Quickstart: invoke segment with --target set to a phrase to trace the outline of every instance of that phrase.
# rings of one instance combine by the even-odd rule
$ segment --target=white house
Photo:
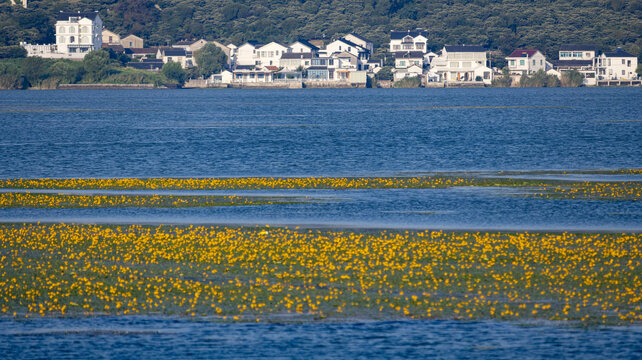
[[[423,73],[423,69],[421,66],[414,64],[411,65],[405,68],[398,68],[393,70],[394,72],[394,80],[397,81],[407,77],[414,77],[421,76]]]
[[[235,62],[236,66],[252,66],[257,65],[257,61],[255,57],[256,55],[257,48],[261,47],[262,45],[255,41],[248,41],[236,49],[236,60]]]
[[[428,32],[422,29],[418,28],[414,30],[402,31],[391,31],[390,36],[390,46],[389,51],[393,53],[401,51],[418,51],[424,53],[428,53],[427,40]]]
[[[460,45],[454,46],[450,45],[446,45],[442,50],[440,55],[432,61],[429,73],[429,78],[436,81],[459,82],[480,81],[486,84],[492,83],[493,71],[487,65],[487,51],[484,47],[475,45]]]
[[[21,44],[27,51],[27,56],[39,56],[45,58],[67,58],[79,60],[84,58],[87,53],[91,51],[101,49],[102,45],[102,20],[97,12],[60,12],[57,17],[55,28],[56,32],[56,44],[41,45]]]
[[[539,50],[533,49],[517,49],[510,54],[506,59],[508,63],[509,70],[512,74],[521,75],[528,75],[536,72],[540,70],[548,71],[546,58]]]
[[[367,50],[372,54],[374,51],[374,46],[372,42],[356,33],[349,33],[349,34],[343,37],[343,39],[347,40],[353,43],[358,45]]]
[[[256,48],[255,55],[255,65],[260,66],[275,66],[279,65],[279,61],[284,53],[288,53],[288,47],[281,44],[274,42]]]
[[[613,52],[605,52],[595,59],[595,64],[598,80],[630,80],[637,79],[638,76],[636,70],[638,64],[638,60],[636,56],[619,48]]]
[[[158,48],[156,58],[163,61],[163,63],[174,62],[180,63],[184,69],[190,67],[195,66],[192,57],[192,53],[182,48],[177,48],[167,47],[165,48]]]
[[[394,53],[395,61],[395,68],[400,69],[404,69],[409,67],[415,65],[423,69],[424,59],[424,53],[417,51],[408,51],[406,52],[400,51]]]
[[[287,52],[294,53],[315,53],[319,51],[319,48],[305,40],[299,40],[289,45],[289,51]]]
[[[357,57],[361,61],[365,63],[370,57],[370,52],[371,51],[343,38],[342,39],[338,39],[326,45],[325,49],[325,53],[329,56],[335,53],[347,52]]]
[[[598,51],[597,47],[592,45],[570,44],[565,44],[560,46],[558,59],[561,61],[585,60],[593,60],[597,55]]]
[[[291,52],[282,54],[278,65],[284,69],[289,70],[305,69],[311,66],[311,60],[314,56],[314,54],[310,52],[306,53]]]

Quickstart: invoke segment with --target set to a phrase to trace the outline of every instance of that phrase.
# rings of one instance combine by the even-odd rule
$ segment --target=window
[[[417,50],[423,50],[424,48],[424,44],[422,43],[416,43],[415,46]]]
[[[588,58],[590,58],[591,57],[591,53],[588,52],[584,55]]]
[[[129,44],[130,47],[133,47],[133,42],[130,41]]]
[[[412,43],[410,44],[403,44],[403,49],[405,50],[409,50],[413,49],[413,45]]]
[[[75,42],[75,38],[76,37],[72,36],[70,38],[70,43],[74,43]]]
[[[631,67],[631,60],[628,60],[627,63],[627,67]]]
[[[622,70],[621,72],[624,77],[625,74],[625,70]]]
[[[111,36],[109,36],[108,41],[110,43],[114,42],[113,41],[113,37]]]
[[[532,60],[532,65],[535,66],[536,64],[536,60]]]
[[[515,60],[510,60],[510,66],[514,66],[515,64]]]
[[[543,60],[540,60],[540,65],[543,65]]]
[[[484,72],[483,77],[486,81],[487,80],[490,78],[490,72]]]
[[[399,50],[401,49],[401,45],[393,45],[393,50]]]
[[[520,66],[524,66],[525,65],[525,61],[524,60],[520,60]]]
[[[403,67],[404,66],[406,65],[404,60],[403,60],[399,62],[399,65]]]
[[[70,27],[69,30],[70,34],[71,33],[75,32],[75,28],[74,27]]]

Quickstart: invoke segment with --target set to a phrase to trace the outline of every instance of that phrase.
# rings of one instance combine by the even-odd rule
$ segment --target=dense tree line
[[[515,48],[529,46],[538,48],[554,59],[561,43],[593,43],[603,50],[610,50],[618,46],[642,56],[642,0],[343,0],[79,0],[71,1],[49,0],[30,0],[28,9],[10,5],[7,0],[0,5],[0,45],[14,45],[21,41],[40,43],[53,42],[55,15],[59,10],[99,10],[107,28],[123,35],[133,33],[148,40],[149,44],[164,45],[183,39],[197,38],[216,39],[239,44],[247,40],[290,42],[299,38],[334,38],[354,31],[371,39],[380,50],[386,50],[390,30],[422,28],[429,30],[429,45],[436,50],[444,44],[480,44],[507,54]]]

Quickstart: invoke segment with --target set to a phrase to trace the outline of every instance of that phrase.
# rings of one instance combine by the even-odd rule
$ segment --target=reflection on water
[[[124,194],[227,195],[292,198],[305,201],[294,204],[221,207],[177,208],[115,208],[75,209],[26,209],[22,208],[0,209],[0,222],[44,222],[174,224],[265,225],[379,228],[445,229],[460,230],[532,230],[555,231],[642,231],[642,202],[635,201],[555,200],[523,197],[527,189],[492,187],[456,187],[439,189],[371,189],[349,190],[239,190],[193,191],[90,190],[56,191],[61,193],[84,194],[93,193]]]
[[[9,359],[60,358],[94,358],[106,356],[115,359],[146,358],[170,358],[174,359],[199,358],[217,359],[274,358],[302,359],[317,358],[419,358],[472,359],[486,358],[509,359],[550,359],[554,358],[577,359],[636,359],[642,354],[642,327],[584,329],[543,324],[535,325],[491,321],[471,322],[445,321],[360,321],[356,319],[345,323],[256,324],[218,323],[203,319],[144,317],[99,317],[88,319],[37,319],[22,321],[0,318],[0,354]]]

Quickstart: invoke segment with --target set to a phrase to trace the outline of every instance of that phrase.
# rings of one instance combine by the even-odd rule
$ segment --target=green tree
[[[393,76],[392,69],[393,68],[385,66],[387,67],[382,67],[380,71],[374,76],[376,76],[376,80],[393,80]]]
[[[83,68],[82,64],[77,64],[70,61],[64,60],[59,60],[54,63],[49,67],[48,72],[50,76],[60,79],[61,83],[75,83],[79,81],[82,77],[83,72]]]
[[[23,58],[27,56],[27,52],[23,47],[19,46],[0,46],[0,58]]]
[[[194,56],[200,75],[207,77],[224,69],[227,62],[227,57],[223,51],[213,43],[207,43],[202,48],[195,52]]]
[[[163,65],[161,72],[167,79],[171,81],[176,81],[180,85],[184,85],[186,73],[182,67],[179,63],[171,61]]]
[[[107,77],[112,60],[110,59],[110,55],[108,51],[102,49],[92,51],[86,54],[83,60],[83,66],[86,73],[90,81],[99,81]]]
[[[42,80],[46,78],[48,74],[47,71],[50,63],[51,62],[47,60],[40,57],[26,57],[22,62],[22,74],[30,85],[31,86],[35,86],[39,85]]]
[[[500,77],[497,77],[493,79],[492,84],[493,87],[510,87],[512,83],[512,79],[510,75],[509,70],[506,66],[502,70],[502,74],[504,74]]]
[[[561,86],[566,87],[578,87],[583,85],[584,75],[579,72],[575,70],[571,70],[563,73],[561,79]]]

